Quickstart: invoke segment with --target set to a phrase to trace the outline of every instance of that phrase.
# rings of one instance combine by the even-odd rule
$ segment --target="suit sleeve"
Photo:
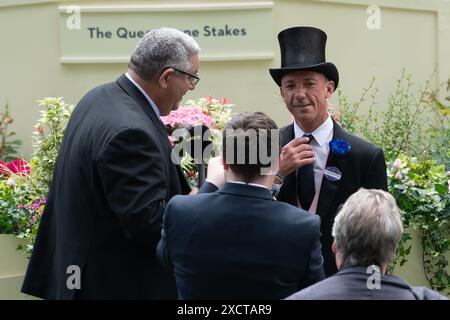
[[[128,238],[153,245],[159,240],[167,190],[166,176],[162,156],[154,138],[142,130],[134,128],[129,128],[122,131],[112,138],[101,154],[98,160],[98,167],[99,175],[108,204],[114,214],[118,218],[125,233]]]
[[[169,227],[169,213],[171,205],[170,201],[167,206],[166,211],[163,217],[163,226],[161,232],[161,238],[158,243],[157,246],[156,251],[156,255],[161,264],[165,266],[170,266],[171,262],[169,256],[166,233]],[[171,199],[173,201],[176,196],[175,197]]]
[[[312,232],[313,239],[311,249],[309,263],[309,270],[305,279],[301,285],[302,288],[305,288],[315,283],[324,279],[325,275],[323,267],[323,261],[324,261],[321,250],[320,235],[320,219],[317,217],[315,217],[313,227],[311,228]]]
[[[387,175],[386,164],[383,152],[381,149],[377,149],[377,150],[372,157],[368,167],[367,172],[364,178],[364,183],[363,187],[367,189],[381,189],[388,192],[387,179]]]

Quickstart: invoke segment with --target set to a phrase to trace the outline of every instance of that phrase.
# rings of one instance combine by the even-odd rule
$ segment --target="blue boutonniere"
[[[340,157],[342,157],[349,153],[351,149],[351,145],[346,141],[342,139],[336,138],[332,139],[329,143],[330,149],[333,155]]]

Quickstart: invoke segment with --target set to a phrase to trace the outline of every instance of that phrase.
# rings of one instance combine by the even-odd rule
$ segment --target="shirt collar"
[[[131,78],[128,73],[125,73],[126,77],[138,88],[148,101],[156,114],[159,119],[160,117],[160,112],[157,106],[156,105],[147,93]]]
[[[227,181],[227,183],[233,183],[238,184],[249,185],[262,188],[269,190],[266,186],[259,184],[251,183],[247,183],[239,181]]]
[[[318,145],[322,147],[323,144],[326,143],[327,138],[329,137],[333,130],[333,122],[329,114],[325,122],[320,125],[317,129],[310,133],[308,134],[312,134]],[[294,120],[294,126],[295,138],[301,137],[306,134],[297,124]]]

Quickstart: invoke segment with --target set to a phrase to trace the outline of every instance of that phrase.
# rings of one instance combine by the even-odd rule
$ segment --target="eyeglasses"
[[[178,72],[189,76],[190,78],[190,80],[191,84],[195,86],[200,80],[200,78],[198,76],[194,75],[191,74],[186,72],[173,67],[169,67],[171,68]]]

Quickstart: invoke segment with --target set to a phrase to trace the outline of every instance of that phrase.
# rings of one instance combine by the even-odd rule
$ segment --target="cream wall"
[[[352,1],[311,1],[275,0],[273,10],[274,19],[273,41],[275,60],[225,61],[202,61],[199,73],[202,79],[196,90],[186,95],[186,99],[196,98],[208,95],[219,97],[228,96],[237,106],[234,111],[264,111],[276,120],[279,125],[287,124],[290,117],[279,96],[278,89],[268,74],[268,68],[280,66],[278,45],[276,35],[283,28],[298,25],[309,25],[321,28],[328,34],[327,60],[336,64],[341,74],[341,86],[349,97],[355,100],[374,75],[377,80],[379,108],[383,108],[388,92],[392,92],[403,66],[411,73],[416,83],[423,84],[430,76],[436,64],[440,63],[438,72],[433,79],[433,85],[450,77],[450,22],[450,2],[445,0],[377,1],[381,6],[381,30],[367,30],[366,21],[369,16],[365,11],[372,1]],[[13,128],[24,142],[23,155],[28,158],[32,150],[30,137],[34,123],[39,115],[36,100],[48,96],[63,96],[66,102],[75,104],[87,90],[95,86],[114,79],[126,70],[126,64],[61,64],[59,60],[59,17],[58,6],[62,3],[73,4],[85,3],[92,4],[92,1],[52,1],[0,0],[0,38],[1,42],[0,59],[0,106],[8,100],[15,122]],[[230,3],[239,1],[172,1],[171,3]],[[133,3],[170,3],[165,1],[135,1]],[[125,4],[127,1],[94,2]]]

